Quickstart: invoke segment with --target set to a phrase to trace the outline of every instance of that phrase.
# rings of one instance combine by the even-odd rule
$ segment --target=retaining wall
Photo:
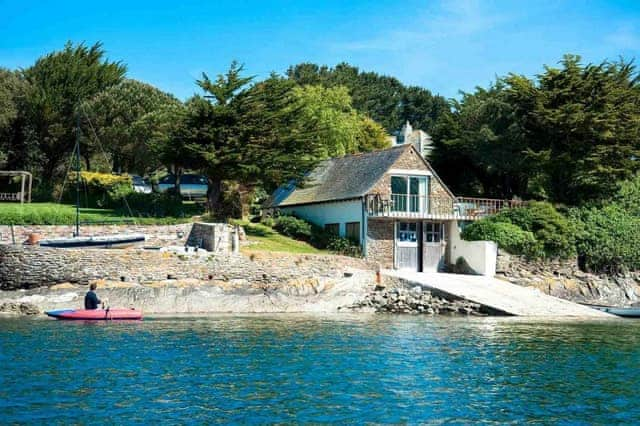
[[[83,235],[93,235],[97,236],[121,233],[143,233],[146,237],[145,245],[150,246],[184,245],[192,227],[192,223],[184,223],[186,224],[168,225],[94,225],[82,226],[80,230]],[[8,225],[0,225],[0,244],[12,244],[15,238],[15,243],[20,244],[27,240],[29,234],[36,233],[41,235],[42,239],[60,237],[71,237],[76,227],[69,225],[16,225],[12,227]],[[13,238],[11,232],[13,227]]]

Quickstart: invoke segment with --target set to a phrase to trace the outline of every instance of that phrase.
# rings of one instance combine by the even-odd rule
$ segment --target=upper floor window
[[[405,212],[426,212],[428,205],[428,176],[391,176],[392,205],[393,211]]]

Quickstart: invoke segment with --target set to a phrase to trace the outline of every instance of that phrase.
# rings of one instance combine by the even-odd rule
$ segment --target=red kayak
[[[47,315],[58,319],[69,320],[142,320],[142,311],[133,309],[115,308],[113,309],[78,310],[73,309],[69,309],[49,311],[46,312]]]

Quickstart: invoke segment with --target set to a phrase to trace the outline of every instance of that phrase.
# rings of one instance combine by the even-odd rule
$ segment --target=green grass
[[[298,240],[279,234],[270,227],[260,224],[256,224],[245,221],[234,221],[231,223],[240,225],[244,227],[247,236],[247,240],[252,243],[244,247],[241,251],[248,253],[255,251],[261,251],[284,252],[300,254],[322,254],[328,252],[315,248],[306,242]]]
[[[0,225],[71,225],[75,223],[75,206],[52,203],[32,203],[20,205],[19,203],[0,203]],[[132,218],[119,211],[108,209],[86,208],[80,208],[80,221],[99,224],[100,222],[115,223],[121,222],[128,223],[134,219],[136,223],[143,224],[168,224],[189,222],[191,218],[176,218],[172,217],[156,218]]]

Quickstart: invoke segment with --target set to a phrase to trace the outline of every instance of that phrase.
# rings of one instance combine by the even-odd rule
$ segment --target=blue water
[[[640,413],[640,321],[568,322],[535,322],[502,318],[456,319],[374,315],[325,317],[301,316],[222,316],[201,318],[153,319],[131,323],[91,323],[14,319],[0,320],[0,423],[33,423],[62,424],[94,422],[156,424],[311,422],[455,423],[638,424]]]

